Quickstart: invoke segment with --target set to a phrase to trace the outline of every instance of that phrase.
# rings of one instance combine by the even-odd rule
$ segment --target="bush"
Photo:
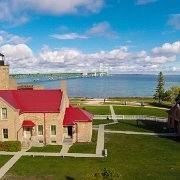
[[[121,175],[119,173],[112,169],[107,169],[105,168],[101,171],[93,174],[89,174],[83,179],[88,180],[116,180],[120,179]]]
[[[7,141],[3,142],[0,142],[0,151],[3,151],[16,152],[21,150],[21,143],[18,141]]]

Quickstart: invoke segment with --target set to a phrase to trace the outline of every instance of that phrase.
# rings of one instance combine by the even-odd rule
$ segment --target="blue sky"
[[[82,72],[97,71],[99,67],[99,63],[103,63],[106,70],[108,68],[111,73],[151,73],[156,74],[160,71],[172,74],[180,74],[180,0],[75,0],[71,1],[55,0],[0,0],[0,52],[4,53],[6,57],[6,62],[11,65],[11,73],[36,72]]]

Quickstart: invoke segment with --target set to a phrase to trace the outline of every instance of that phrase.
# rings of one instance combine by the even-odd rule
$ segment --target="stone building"
[[[22,144],[30,144],[36,146],[50,144],[57,144],[61,145],[62,143],[67,141],[72,143],[77,142],[90,142],[92,135],[92,124],[93,116],[89,113],[81,109],[74,107],[69,104],[69,99],[67,94],[66,83],[64,80],[61,84],[61,89],[52,90],[48,90],[29,88],[25,88],[13,89],[10,88],[9,79],[9,66],[4,66],[4,59],[2,58],[0,62],[0,79],[1,77],[0,86],[0,141],[11,141],[18,140],[22,142]]]
[[[176,99],[176,103],[168,112],[168,127],[171,131],[172,129],[180,138],[180,93]]]

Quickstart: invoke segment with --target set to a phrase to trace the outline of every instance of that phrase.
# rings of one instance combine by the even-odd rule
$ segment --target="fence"
[[[94,119],[100,119],[98,120],[105,119],[109,119],[124,120],[147,120],[161,122],[167,122],[168,120],[167,118],[161,117],[152,116],[144,115],[94,115]]]

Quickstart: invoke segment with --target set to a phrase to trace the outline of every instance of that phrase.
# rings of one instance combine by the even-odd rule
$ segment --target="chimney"
[[[66,82],[64,79],[61,83],[61,87],[60,87],[62,92],[63,92],[62,102],[61,105],[60,110],[64,109],[65,110],[68,106],[69,108],[69,99],[67,93],[67,87]]]
[[[63,93],[67,95],[67,88],[66,81],[64,79],[61,83],[61,87],[60,87]]]

